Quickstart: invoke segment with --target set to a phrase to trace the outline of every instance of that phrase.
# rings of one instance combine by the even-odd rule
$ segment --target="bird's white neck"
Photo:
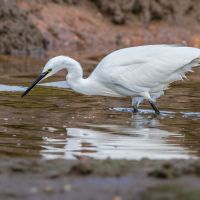
[[[64,68],[68,71],[67,77],[66,75],[67,82],[71,88],[75,91],[79,93],[91,95],[93,94],[92,89],[92,83],[88,78],[84,79],[83,76],[83,70],[80,64],[80,63],[73,59],[68,57],[64,57],[64,55],[62,59],[62,64],[59,66],[63,66],[61,67]]]
[[[73,59],[68,57],[64,57],[63,55],[63,60],[61,65],[63,69],[64,67],[68,72],[68,73],[67,77],[69,82],[73,82],[80,79],[83,79],[83,71],[81,66],[80,63]]]
[[[107,88],[100,82],[99,81],[89,77],[84,79],[83,76],[83,71],[81,66],[80,63],[73,59],[68,57],[63,56],[59,56],[58,60],[60,61],[57,64],[56,62],[57,70],[55,71],[58,71],[64,68],[65,69],[68,71],[67,77],[66,78],[69,85],[73,90],[79,93],[89,95],[98,95],[109,96],[109,95],[113,96],[112,91],[111,91]]]

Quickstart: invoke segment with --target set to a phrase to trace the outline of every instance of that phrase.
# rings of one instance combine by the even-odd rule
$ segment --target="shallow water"
[[[91,97],[77,94],[68,89],[66,82],[54,82],[64,80],[64,73],[58,76],[48,80],[50,83],[41,84],[28,95],[24,98],[19,97],[41,69],[43,62],[38,60],[22,59],[4,57],[0,59],[1,80],[0,91],[0,108],[0,156],[31,157],[37,157],[47,159],[61,158],[72,159],[80,155],[85,155],[96,158],[107,158],[105,157],[117,158],[140,159],[145,157],[153,159],[190,158],[198,158],[200,155],[200,126],[199,122],[200,118],[200,87],[200,70],[198,70],[190,76],[190,81],[175,83],[164,97],[160,98],[158,105],[161,111],[161,116],[155,117],[148,104],[142,104],[139,114],[132,114],[130,106],[130,99],[122,98]],[[93,66],[87,67],[89,68],[84,68],[87,75]]]

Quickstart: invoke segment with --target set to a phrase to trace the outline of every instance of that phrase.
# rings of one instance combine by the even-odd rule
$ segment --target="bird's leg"
[[[143,97],[135,97],[133,98],[132,96],[132,101],[133,113],[137,113],[138,111],[138,107],[141,102],[143,99]]]
[[[143,92],[142,91],[141,96],[142,96],[147,100],[148,100],[150,104],[155,112],[156,115],[159,115],[160,113],[160,112],[156,106],[153,99],[151,97],[149,92],[147,91]]]
[[[153,101],[149,100],[149,102],[155,112],[156,115],[159,115],[160,113],[160,112]]]

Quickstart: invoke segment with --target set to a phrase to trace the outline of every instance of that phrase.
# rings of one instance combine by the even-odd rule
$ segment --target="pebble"
[[[51,186],[47,186],[46,185],[45,190],[47,193],[52,193],[54,190],[55,189]]]
[[[32,187],[31,189],[30,187],[30,191],[33,195],[34,194],[38,193],[38,188],[34,187]]]
[[[73,187],[69,184],[65,184],[63,188],[65,192],[66,191],[70,191],[72,188]]]

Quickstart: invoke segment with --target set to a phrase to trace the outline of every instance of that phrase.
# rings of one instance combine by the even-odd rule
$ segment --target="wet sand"
[[[200,191],[199,192],[200,182],[200,162],[197,160],[183,160],[157,161],[145,159],[138,161],[116,160],[107,159],[102,161],[98,160],[94,160],[87,157],[79,157],[78,161],[61,159],[48,161],[33,159],[11,159],[5,158],[1,159],[0,168],[0,199],[17,199],[21,200],[24,199],[28,200],[37,199],[51,199],[60,200],[68,199],[72,200],[83,199],[99,199],[126,200],[137,199],[146,200],[165,199],[169,200],[176,199],[195,200],[199,199]]]

